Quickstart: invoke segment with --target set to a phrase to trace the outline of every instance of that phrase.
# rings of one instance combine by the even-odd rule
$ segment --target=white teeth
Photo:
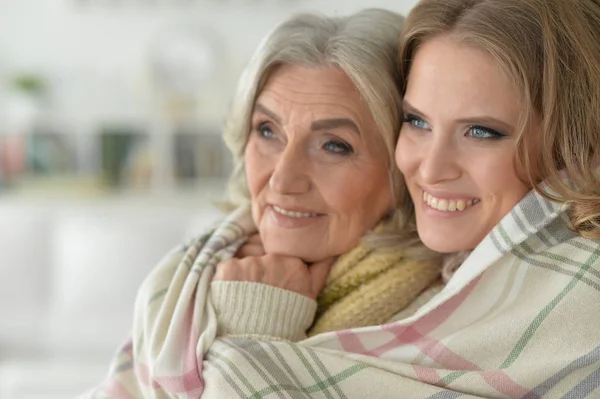
[[[310,213],[298,212],[286,210],[275,205],[272,207],[276,212],[289,217],[297,218],[301,218],[314,217],[318,215],[315,213]]]
[[[441,211],[447,211],[449,206],[449,204],[447,200],[439,200],[437,209]]]
[[[427,203],[428,206],[439,211],[448,212],[463,211],[468,208],[478,203],[480,201],[477,199],[465,200],[461,199],[457,200],[440,199],[433,196],[423,191],[423,201]]]

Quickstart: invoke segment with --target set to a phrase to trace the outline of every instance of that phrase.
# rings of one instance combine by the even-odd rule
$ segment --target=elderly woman
[[[396,58],[403,17],[385,10],[367,10],[348,17],[330,18],[307,14],[295,16],[275,29],[259,48],[242,77],[224,129],[224,138],[238,161],[230,183],[230,204],[233,210],[227,219],[187,246],[168,255],[145,281],[137,297],[132,340],[117,355],[107,382],[90,396],[119,398],[198,397],[205,388],[220,390],[203,376],[204,356],[217,338],[238,336],[292,342],[323,332],[385,323],[412,311],[434,289],[440,274],[439,256],[425,248],[418,239],[405,186],[392,158],[401,123],[401,103]]]
[[[468,255],[441,292],[408,318],[389,324],[322,333],[299,342],[222,338],[213,342],[203,362],[203,397],[266,397],[447,398],[470,397],[499,398],[579,398],[600,396],[600,182],[598,175],[600,164],[600,2],[592,0],[421,0],[411,12],[402,35],[399,65],[404,83],[404,120],[397,146],[396,161],[406,180],[415,209],[419,237],[432,250]]]

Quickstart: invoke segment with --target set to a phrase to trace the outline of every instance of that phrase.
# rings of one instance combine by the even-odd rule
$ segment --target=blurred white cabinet
[[[222,218],[224,214],[211,204],[211,200],[222,200],[223,186],[217,186],[204,190],[202,195],[161,198],[137,197],[109,197],[91,202],[63,199],[48,200],[0,197],[0,399],[68,398],[89,388],[103,379],[112,355],[128,335],[131,325],[133,305],[136,292],[143,279],[168,252],[204,230],[206,226]]]

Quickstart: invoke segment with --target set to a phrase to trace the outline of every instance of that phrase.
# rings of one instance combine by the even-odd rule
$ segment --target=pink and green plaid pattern
[[[136,311],[137,318],[145,328],[134,329],[139,343],[124,348],[109,379],[92,397],[131,398],[416,398],[600,398],[600,240],[582,238],[569,230],[566,207],[548,201],[532,192],[501,221],[458,270],[445,289],[411,317],[392,324],[321,334],[301,342],[269,341],[215,337],[211,326],[210,307],[202,284],[196,284],[195,295],[177,299],[177,290],[184,293],[173,273],[167,273],[162,285],[154,284],[156,290],[147,292]],[[243,222],[229,220],[224,226],[237,226],[237,234],[219,238],[221,247],[213,245],[214,254],[226,254],[222,249],[234,247],[243,234]],[[213,235],[186,256],[190,259],[212,240]],[[196,258],[187,275],[198,269],[198,276],[203,276]],[[214,264],[217,255],[205,257],[204,264]]]

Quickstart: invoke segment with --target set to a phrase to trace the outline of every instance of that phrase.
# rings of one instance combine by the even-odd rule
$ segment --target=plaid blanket
[[[109,378],[91,397],[132,398],[387,398],[391,397],[443,399],[450,398],[573,398],[600,397],[600,240],[582,238],[570,230],[566,206],[549,202],[533,191],[506,216],[471,254],[441,292],[409,318],[387,325],[326,333],[298,342],[215,337],[215,314],[206,298],[213,266],[221,259],[233,253],[243,235],[243,224],[234,215],[212,234],[204,237],[186,251],[183,262],[173,262],[177,267],[157,269],[143,289],[136,311],[135,340],[121,351]]]

